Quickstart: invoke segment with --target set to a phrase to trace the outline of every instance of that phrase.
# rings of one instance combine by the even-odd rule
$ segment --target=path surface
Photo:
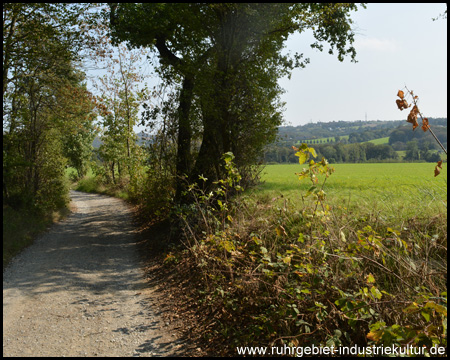
[[[152,290],[146,284],[137,253],[130,211],[123,201],[105,196],[71,191],[71,199],[77,210],[65,220],[55,225],[44,235],[12,261],[3,274],[3,356],[166,356],[183,355],[183,343],[175,334],[168,332],[163,319],[156,308],[152,308],[151,297]]]

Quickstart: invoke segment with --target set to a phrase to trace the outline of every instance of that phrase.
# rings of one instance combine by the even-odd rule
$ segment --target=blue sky
[[[419,109],[426,117],[447,117],[447,20],[442,18],[436,21],[431,20],[446,11],[446,4],[405,4],[384,4],[368,4],[366,9],[361,8],[352,14],[356,33],[354,46],[357,52],[357,64],[351,62],[349,58],[340,63],[335,55],[329,55],[326,46],[323,52],[311,49],[308,45],[314,41],[312,35],[307,33],[291,36],[286,44],[288,50],[305,54],[312,61],[304,69],[295,69],[290,80],[281,78],[279,83],[288,92],[281,97],[286,103],[285,118],[288,124],[295,126],[313,122],[327,122],[335,120],[365,120],[366,114],[368,120],[397,120],[406,119],[407,115],[406,111],[400,112],[395,103],[397,91],[406,86],[419,96]]]
[[[354,46],[357,52],[357,64],[346,58],[343,62],[339,62],[336,55],[330,55],[326,44],[323,52],[309,48],[314,41],[312,33],[295,34],[286,41],[286,51],[304,53],[304,57],[310,57],[310,63],[303,69],[294,69],[290,81],[286,78],[280,79],[279,84],[287,91],[281,98],[286,103],[284,117],[287,125],[302,125],[312,122],[320,122],[365,120],[366,116],[368,120],[406,120],[407,111],[400,112],[395,103],[397,91],[407,86],[419,96],[419,108],[425,117],[447,117],[447,20],[441,18],[436,21],[431,20],[444,12],[447,6],[443,3],[399,3],[372,3],[351,14],[356,34]],[[161,82],[155,77],[148,80],[149,88]],[[90,75],[100,75],[102,71],[90,71]],[[144,68],[150,70],[147,61],[143,59]],[[137,125],[136,130],[141,131],[143,127]]]

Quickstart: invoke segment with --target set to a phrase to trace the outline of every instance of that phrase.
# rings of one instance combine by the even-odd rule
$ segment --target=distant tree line
[[[388,144],[377,145],[369,142],[364,143],[344,144],[343,143],[319,144],[314,146],[317,153],[317,159],[324,157],[331,163],[354,163],[373,162],[400,161],[401,159],[397,152]],[[417,140],[407,142],[405,155],[403,161],[415,161],[436,162],[441,160],[440,154],[432,150],[432,143],[428,142],[419,143]],[[295,155],[295,151],[290,146],[273,146],[267,148],[264,154],[264,159],[265,163],[297,163],[298,159]]]
[[[389,138],[389,144],[396,150],[407,150],[407,144],[411,141],[416,141],[419,146],[428,146],[430,150],[439,149],[438,145],[437,145],[432,136],[429,132],[425,132],[417,130],[412,132],[409,125],[402,125],[397,128],[390,133]],[[445,123],[445,126],[440,125],[432,127],[434,132],[446,149],[447,147],[447,127]],[[430,124],[435,124],[435,122],[430,121]]]
[[[318,160],[324,157],[331,163],[354,163],[371,162],[392,160],[399,161],[399,156],[395,150],[388,144],[378,145],[369,142],[365,143],[344,144],[342,143],[324,144],[319,144],[314,147],[316,151]],[[295,151],[293,151],[292,147],[284,146],[274,146],[267,149],[264,155],[264,159],[266,163],[276,162],[279,163],[297,163],[298,159],[295,155]]]
[[[265,148],[264,159],[266,163],[274,162],[281,163],[296,163],[297,159],[291,145],[298,145],[303,142],[313,145],[317,152],[319,158],[323,156],[333,163],[343,163],[348,162],[352,163],[382,161],[401,161],[397,151],[405,151],[404,161],[419,161],[434,162],[440,160],[439,149],[431,134],[419,130],[411,131],[410,126],[405,125],[403,120],[399,125],[395,122],[373,122],[369,128],[358,127],[356,122],[343,122],[342,121],[323,124],[309,124],[304,126],[280,128],[278,141]],[[322,126],[330,126],[329,129],[354,129],[348,136],[342,135],[329,136],[321,139],[306,139],[305,135],[301,137],[297,131],[303,128],[308,136],[313,130],[317,133],[325,133]],[[432,119],[435,133],[441,141],[447,148],[447,119]],[[367,141],[383,137],[389,137],[388,144],[377,145]],[[398,127],[391,128],[395,123]]]
[[[285,141],[287,145],[299,142],[318,143],[322,140],[322,143],[328,142],[325,138],[329,138],[329,142],[347,141],[345,139],[350,143],[362,142],[389,136],[394,130],[401,129],[406,126],[404,120],[397,120],[381,121],[336,121],[324,123],[312,123],[295,127],[291,126],[283,126],[278,129],[278,141],[281,142]],[[447,128],[447,118],[429,118],[430,125]],[[414,137],[417,132],[411,133],[408,128],[408,136]],[[411,138],[405,139],[404,142],[410,141]],[[341,140],[335,140],[336,137]]]

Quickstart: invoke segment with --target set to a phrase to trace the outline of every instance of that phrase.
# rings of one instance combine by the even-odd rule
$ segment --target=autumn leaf
[[[396,102],[399,109],[400,110],[402,110],[408,108],[408,103],[404,100],[397,99]]]
[[[417,121],[417,116],[419,112],[419,110],[416,105],[412,108],[412,109],[409,115],[408,114],[407,122],[412,123],[413,125],[413,130],[419,126],[418,122]]]
[[[424,117],[422,125],[422,129],[425,133],[428,130],[429,124],[428,120],[429,119],[425,118]]]
[[[373,342],[378,342],[382,336],[384,332],[383,330],[373,330],[375,331],[371,331],[367,334],[367,338],[370,340],[375,341]]]
[[[404,99],[404,92],[400,90],[399,89],[397,96],[401,98],[402,99]]]
[[[442,169],[442,160],[436,163],[438,164],[435,167],[434,173],[434,177],[438,176],[440,173],[440,169]]]
[[[407,122],[412,123],[413,125],[413,130],[419,126],[418,122],[417,121],[417,115],[411,112],[408,117]]]

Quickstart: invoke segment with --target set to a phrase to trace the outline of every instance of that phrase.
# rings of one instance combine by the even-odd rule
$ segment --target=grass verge
[[[110,185],[106,186],[94,176],[87,176],[72,185],[72,188],[77,191],[80,191],[90,193],[95,193],[107,195],[123,199],[124,200],[129,200],[129,195],[125,190],[124,192],[123,186],[119,185]]]
[[[33,243],[34,239],[48,229],[50,225],[68,216],[70,212],[69,208],[62,208],[57,211],[49,213],[44,213],[27,209],[16,210],[9,206],[3,205],[3,269],[9,264],[13,257],[20,253],[24,249]]]

